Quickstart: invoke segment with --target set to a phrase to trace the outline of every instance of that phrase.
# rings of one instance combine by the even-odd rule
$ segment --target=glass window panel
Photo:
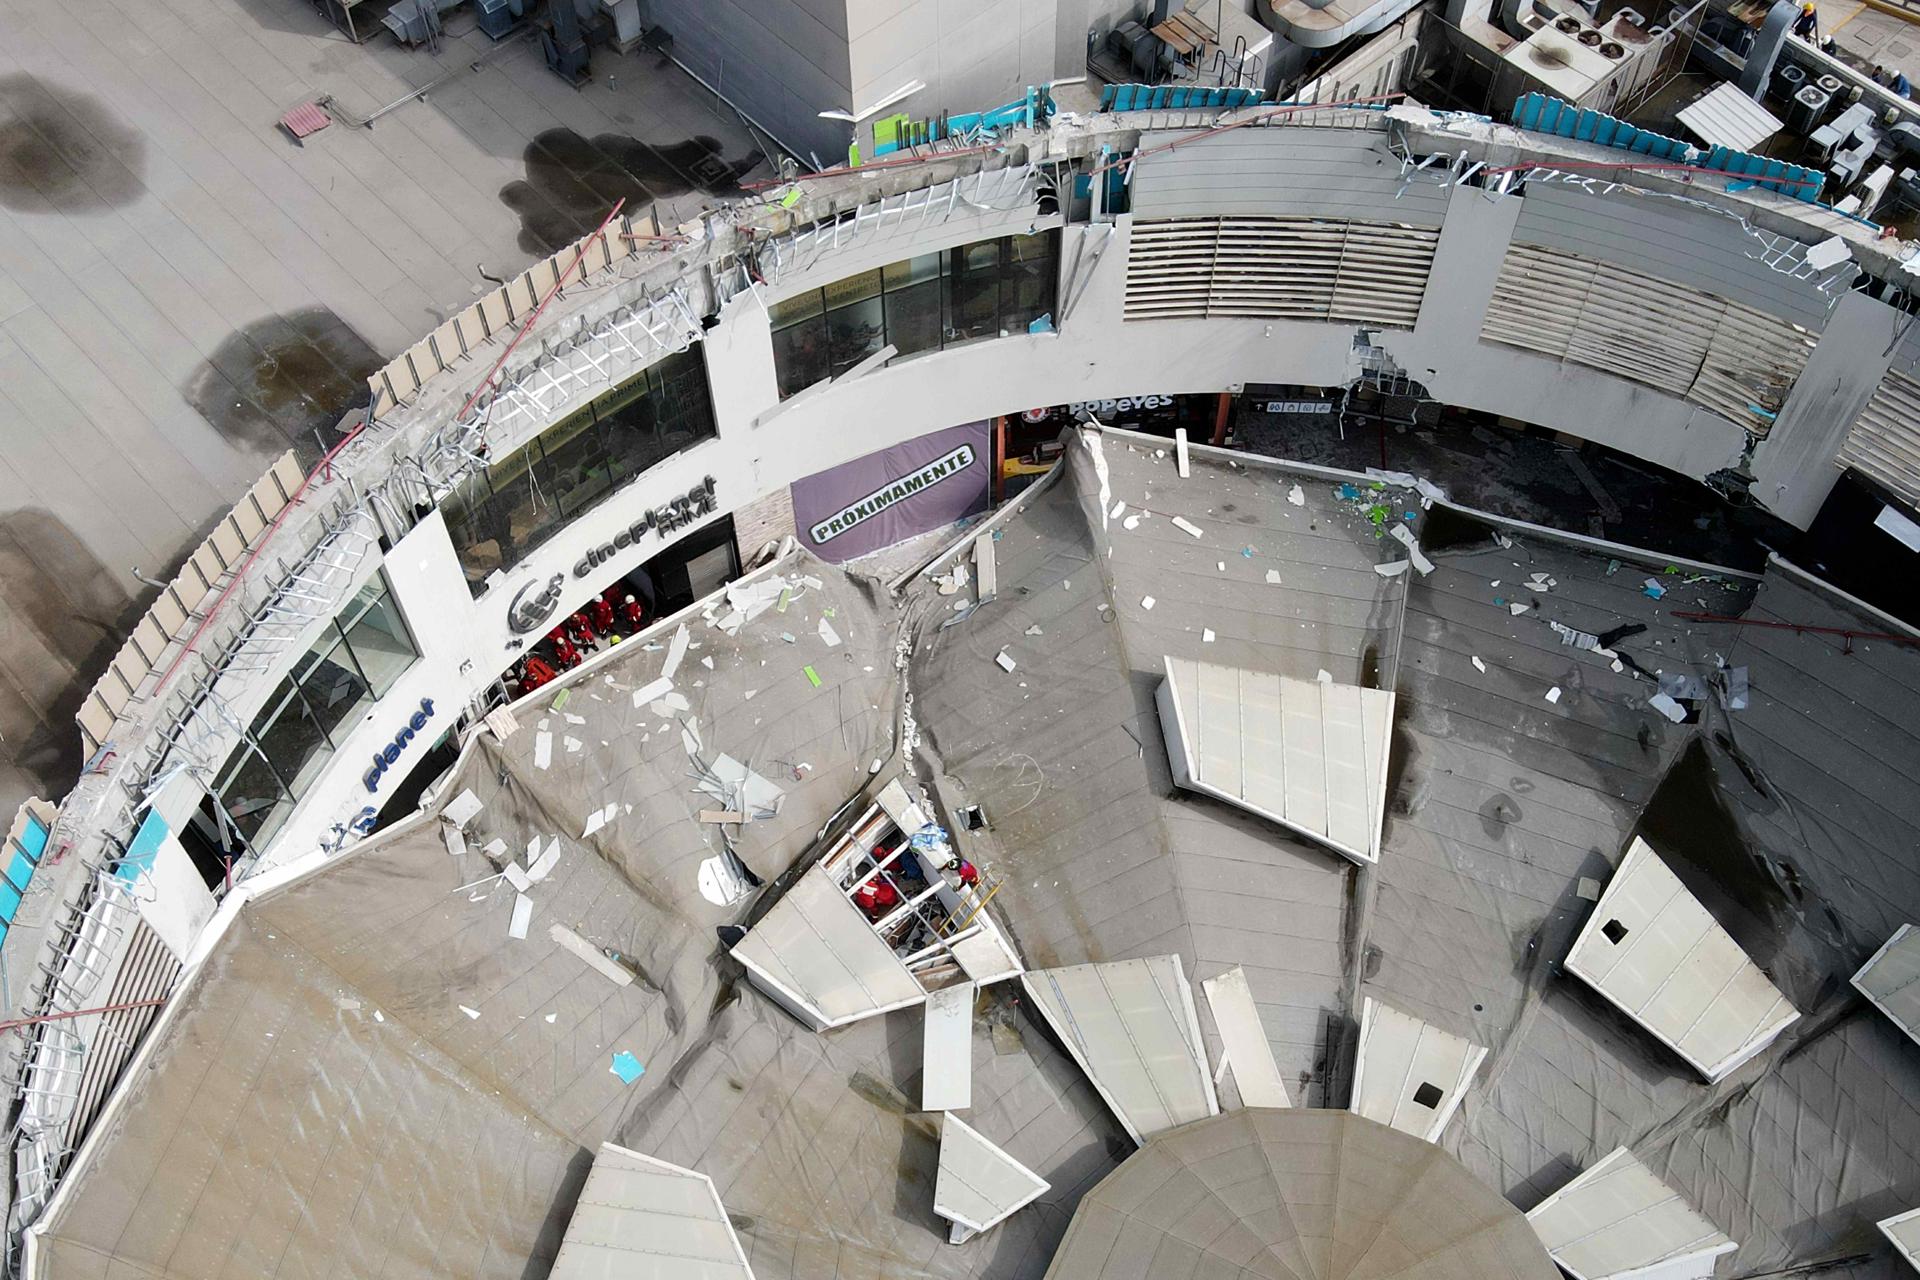
[[[250,840],[261,828],[270,810],[288,800],[277,776],[251,744],[243,744],[230,772],[219,788],[221,804],[229,819],[242,836]]]
[[[677,451],[716,434],[709,386],[704,362],[697,350],[691,349],[667,358],[654,367],[657,388],[654,397],[654,413],[661,439],[669,451]]]
[[[417,656],[412,641],[398,612],[391,601],[383,599],[345,634],[353,659],[364,676],[375,698],[384,696],[402,672],[410,666]]]
[[[774,333],[773,343],[779,390],[782,398],[788,397],[828,377],[829,369],[825,321],[820,318],[815,318]]]
[[[548,488],[560,517],[571,519],[591,507],[614,486],[613,466],[604,434],[593,420],[591,408],[584,407],[541,434],[538,443],[545,456],[537,475]]]
[[[267,707],[255,721],[250,732],[255,743],[292,795],[302,794],[315,769],[316,758],[331,755],[331,744],[292,682],[288,679],[277,688]]]
[[[942,327],[941,285],[937,275],[926,282],[885,295],[885,315],[887,340],[897,347],[902,355],[940,348]]]
[[[330,636],[332,643],[320,654],[300,684],[312,713],[331,739],[337,741],[350,721],[355,721],[373,705],[376,697],[356,663],[353,652],[336,636]]]
[[[1012,332],[1024,332],[1032,321],[1052,311],[1056,268],[1051,236],[1043,234],[1030,237],[1012,237],[1001,292],[1002,327]]]
[[[864,301],[878,295],[881,289],[882,273],[879,268],[826,285],[823,290],[824,304],[831,322],[831,313],[836,309]]]
[[[511,541],[507,529],[496,522],[492,495],[484,475],[476,473],[465,478],[443,506],[444,518],[459,561],[471,587],[477,592],[489,573],[511,564]]]
[[[948,298],[945,340],[952,343],[999,334],[999,279],[997,242],[966,246],[951,251],[951,274],[947,281]],[[983,248],[988,252],[983,255],[975,252]]]
[[[827,318],[831,374],[836,376],[880,349],[885,341],[881,300],[877,293],[864,301],[827,312]]]
[[[941,254],[935,253],[917,257],[887,266],[883,272],[885,288],[889,291],[937,278],[941,273]]]
[[[768,309],[771,326],[777,330],[802,320],[819,315],[822,309],[820,290],[814,289],[787,300],[771,304]]]

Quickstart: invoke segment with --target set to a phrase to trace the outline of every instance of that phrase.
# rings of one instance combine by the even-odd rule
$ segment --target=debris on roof
[[[1351,1111],[1428,1142],[1437,1142],[1459,1105],[1488,1050],[1368,997],[1364,998],[1352,1090]]]
[[[942,1118],[938,1171],[932,1204],[936,1213],[951,1222],[950,1244],[962,1244],[975,1235],[993,1228],[1050,1190],[1051,1185],[949,1112]]]
[[[1632,1276],[1708,1277],[1713,1271],[1713,1258],[1735,1249],[1737,1244],[1624,1148],[1617,1148],[1528,1213],[1526,1217],[1556,1263],[1580,1280],[1610,1280]]]

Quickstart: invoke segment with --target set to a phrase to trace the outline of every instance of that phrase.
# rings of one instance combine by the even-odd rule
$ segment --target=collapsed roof
[[[1537,1203],[1621,1147],[1737,1246],[1724,1266],[1742,1273],[1819,1263],[1832,1275],[1888,1280],[1905,1265],[1874,1224],[1911,1206],[1920,1178],[1919,1044],[1850,995],[1849,979],[1920,907],[1907,849],[1920,818],[1920,658],[1886,621],[1777,563],[1756,583],[1421,507],[1415,489],[1194,450],[1186,477],[1160,441],[1109,431],[1073,439],[1055,476],[996,522],[994,600],[909,589],[906,698],[895,665],[896,606],[866,579],[795,557],[775,566],[792,595],[777,627],[762,578],[735,585],[724,603],[641,637],[527,706],[504,741],[482,734],[434,803],[464,802],[460,828],[430,813],[244,903],[163,1019],[30,1242],[33,1275],[537,1274],[555,1255],[601,1141],[711,1177],[760,1280],[903,1274],[1033,1279],[1047,1270],[1074,1208],[1134,1145],[1064,1035],[1009,983],[980,989],[960,1026],[970,1062],[964,1125],[1049,1188],[986,1234],[954,1246],[935,1206],[941,1123],[918,1111],[925,1075],[922,1010],[898,1009],[818,1035],[744,981],[714,932],[771,918],[825,838],[901,767],[930,786],[914,800],[1000,888],[991,906],[1029,970],[1176,963],[1201,1050],[1186,1059],[1218,1088],[1220,1133],[1248,1123],[1241,1093],[1330,1108],[1350,1101],[1351,1018],[1370,1000],[1487,1054],[1435,1146],[1521,1208]],[[1215,797],[1176,787],[1153,698],[1167,659],[1394,692],[1379,863],[1364,866]],[[1710,1084],[1564,968],[1636,835],[1667,854],[1672,874],[1805,1017],[1723,1081]],[[1728,626],[1679,617],[1680,610],[1856,633]],[[1397,570],[1403,521],[1434,568]],[[810,626],[831,605],[838,647]],[[1658,676],[1680,701],[1650,703]]]

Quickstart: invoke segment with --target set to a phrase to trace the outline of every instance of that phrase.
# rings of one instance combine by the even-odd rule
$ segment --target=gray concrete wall
[[[846,125],[818,118],[820,110],[847,110],[851,98],[847,0],[644,0],[646,20],[672,35],[672,54],[687,70],[750,117],[761,128],[804,159],[815,153],[824,168],[846,162]]]
[[[1056,47],[1061,34],[1056,0],[846,0],[853,105],[862,111],[917,78],[928,86],[893,109],[921,116],[986,109],[1012,101],[1029,85],[1043,85],[1056,78]]]

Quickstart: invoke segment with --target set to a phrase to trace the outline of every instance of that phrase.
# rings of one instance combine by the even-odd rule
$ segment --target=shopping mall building
[[[90,762],[57,814],[33,805],[17,820],[6,962],[46,1012],[139,1005],[192,962],[224,902],[317,865],[410,811],[478,723],[519,693],[526,660],[575,614],[635,601],[599,638],[654,629],[793,540],[822,561],[846,562],[988,510],[1047,469],[1062,426],[1089,419],[1222,444],[1247,414],[1330,414],[1344,389],[1363,384],[1595,442],[1683,476],[1740,489],[1778,518],[1804,529],[1847,467],[1909,503],[1920,496],[1910,266],[1867,226],[1763,185],[1628,165],[1622,151],[1418,108],[1251,112],[1228,129],[1213,111],[1096,114],[945,153],[809,178],[675,229],[615,216],[602,232],[528,271],[431,332],[373,379],[371,411],[309,475],[283,460],[195,553],[99,681],[78,719]],[[17,1225],[32,1220],[159,1010],[150,1002],[129,1012],[87,1015],[25,1046],[20,1082],[29,1100],[13,1151]],[[61,894],[33,893],[32,880],[58,876]]]

